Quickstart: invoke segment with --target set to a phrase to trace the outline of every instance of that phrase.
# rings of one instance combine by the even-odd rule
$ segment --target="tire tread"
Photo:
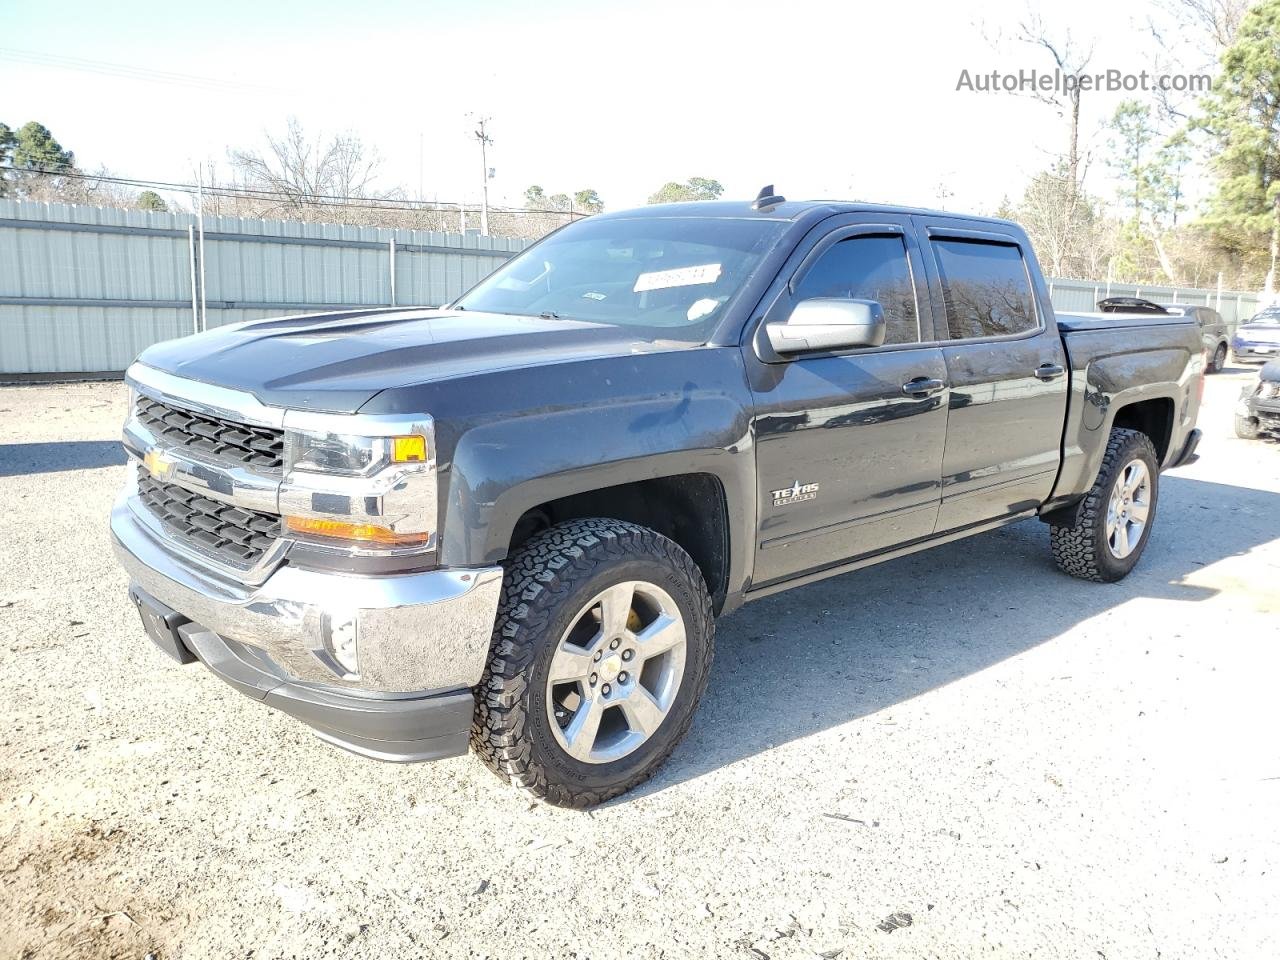
[[[669,756],[690,727],[695,710],[689,708],[679,727],[667,735],[668,746],[648,765],[625,781],[597,790],[559,781],[532,756],[531,743],[524,730],[530,721],[528,686],[547,628],[563,602],[583,581],[599,572],[603,564],[642,556],[672,565],[694,588],[701,623],[689,624],[690,631],[702,631],[707,642],[688,648],[701,654],[693,675],[695,696],[700,696],[709,674],[713,650],[714,619],[710,597],[699,569],[681,547],[656,531],[628,522],[604,518],[587,518],[563,522],[533,537],[503,561],[504,577],[488,664],[476,689],[476,707],[470,737],[472,749],[497,776],[536,798],[562,807],[583,808],[598,805],[648,779]]]
[[[1073,524],[1050,524],[1052,554],[1059,569],[1074,577],[1095,582],[1113,582],[1119,578],[1104,562],[1102,551],[1106,549],[1099,528],[1104,526],[1109,497],[1116,472],[1136,454],[1144,452],[1149,454],[1151,462],[1158,465],[1155,449],[1148,436],[1140,431],[1118,427],[1111,431],[1097,478],[1076,512]],[[1155,519],[1155,502],[1153,498],[1152,523]],[[1153,473],[1153,490],[1158,482]]]

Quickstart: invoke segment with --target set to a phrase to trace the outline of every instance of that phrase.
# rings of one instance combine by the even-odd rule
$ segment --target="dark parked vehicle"
[[[1258,381],[1243,388],[1235,415],[1235,431],[1237,436],[1243,439],[1257,439],[1264,435],[1280,440],[1280,358],[1266,363],[1260,371]]]
[[[1111,314],[1130,314],[1142,317],[1153,315],[1184,316],[1195,319],[1199,326],[1207,360],[1206,372],[1215,373],[1224,370],[1228,355],[1229,333],[1227,324],[1216,310],[1208,307],[1182,304],[1163,305],[1142,298],[1126,297],[1113,297],[1098,302],[1097,306],[1100,312]]]
[[[1194,318],[1200,327],[1202,340],[1208,358],[1206,371],[1215,373],[1220,372],[1225,368],[1228,357],[1229,329],[1221,315],[1214,309],[1203,306],[1172,305],[1167,308],[1170,313]]]
[[[1157,513],[1161,471],[1194,457],[1204,364],[1199,329],[1189,318],[1056,318],[1026,233],[1013,222],[858,203],[788,202],[766,190],[757,201],[680,204],[595,216],[551,234],[485,279],[446,310],[400,308],[250,321],[149,348],[127,372],[133,400],[123,439],[133,465],[110,522],[147,634],[180,663],[199,661],[248,696],[299,717],[330,742],[379,760],[426,760],[474,751],[501,777],[552,803],[587,807],[647,779],[688,729],[710,673],[715,619],[745,602],[1035,516],[1049,524],[1054,559],[1067,574],[1103,583],[1125,577],[1145,551]]]
[[[1273,306],[1258,313],[1252,319],[1238,327],[1231,344],[1233,358],[1240,362],[1266,362],[1273,358],[1280,357],[1280,306]]]

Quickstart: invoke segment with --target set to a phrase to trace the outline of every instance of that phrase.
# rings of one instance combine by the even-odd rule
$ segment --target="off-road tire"
[[[1157,516],[1159,487],[1158,459],[1150,439],[1142,432],[1130,429],[1112,429],[1098,475],[1091,489],[1071,516],[1072,523],[1054,523],[1050,526],[1052,550],[1056,564],[1064,572],[1075,577],[1096,582],[1115,582],[1126,576],[1135,566],[1145,549]],[[1112,490],[1122,470],[1134,459],[1144,460],[1151,479],[1151,502],[1147,522],[1137,546],[1123,559],[1115,557],[1107,544],[1106,515]]]
[[[628,791],[650,777],[686,734],[707,682],[713,653],[714,620],[710,598],[699,568],[679,545],[649,528],[611,519],[591,518],[567,521],[534,536],[503,562],[505,576],[488,663],[476,692],[476,705],[471,734],[471,747],[496,775],[536,798],[558,806],[586,809]],[[602,588],[628,580],[646,580],[663,588],[679,606],[686,628],[686,655],[680,688],[663,723],[635,752],[609,763],[585,763],[570,757],[553,737],[546,709],[546,676],[553,651],[572,619]]]
[[[1235,434],[1239,439],[1254,440],[1259,439],[1260,433],[1260,426],[1259,421],[1255,418],[1247,417],[1237,414],[1234,418],[1234,426]]]

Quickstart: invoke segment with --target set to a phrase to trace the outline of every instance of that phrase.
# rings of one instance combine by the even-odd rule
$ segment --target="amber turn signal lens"
[[[286,518],[286,527],[293,532],[345,540],[390,545],[409,545],[425,543],[429,538],[429,534],[398,534],[387,528],[371,524],[359,524],[326,519],[290,516]]]
[[[424,437],[416,435],[392,437],[392,461],[398,463],[425,462],[427,458],[426,442]]]

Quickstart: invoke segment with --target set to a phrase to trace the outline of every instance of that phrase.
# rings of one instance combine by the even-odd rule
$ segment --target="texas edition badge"
[[[773,507],[787,506],[796,503],[815,499],[820,487],[819,483],[812,483],[802,484],[798,480],[790,487],[772,491]]]

